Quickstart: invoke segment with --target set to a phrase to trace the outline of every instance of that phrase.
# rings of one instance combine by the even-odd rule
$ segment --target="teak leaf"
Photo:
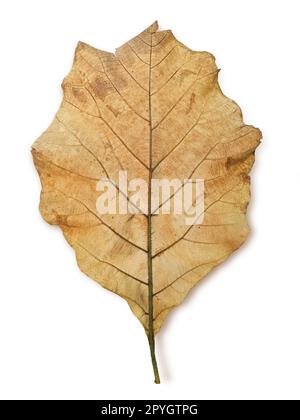
[[[80,269],[103,286],[126,299],[132,311],[142,324],[148,336],[156,383],[160,383],[155,354],[154,336],[158,332],[169,312],[183,301],[192,287],[243,243],[249,232],[246,215],[250,194],[248,174],[254,162],[254,153],[262,135],[259,130],[243,123],[241,111],[235,102],[223,95],[218,84],[218,70],[213,56],[206,52],[192,51],[177,40],[170,30],[159,32],[157,22],[116,50],[115,54],[102,51],[80,42],[76,49],[73,67],[62,83],[64,94],[63,101],[51,125],[33,145],[34,162],[41,179],[42,189],[40,208],[42,215],[47,222],[60,226],[66,239],[74,249]],[[167,198],[167,204],[182,192],[186,182],[204,179],[204,204],[201,223],[186,224],[186,214],[172,212],[161,214],[163,202],[159,203],[158,214],[153,207],[153,179],[182,180],[181,188],[171,190]],[[110,180],[112,186],[136,211],[112,214],[98,211],[99,181],[104,178]],[[147,184],[147,210],[143,211],[132,195],[126,193],[117,183],[121,172],[127,171],[128,179],[144,180]]]

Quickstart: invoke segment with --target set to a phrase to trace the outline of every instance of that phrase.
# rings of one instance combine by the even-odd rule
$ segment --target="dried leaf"
[[[132,311],[145,328],[149,341],[156,383],[159,379],[154,348],[154,336],[159,330],[169,312],[183,301],[193,286],[241,245],[247,237],[249,230],[246,218],[246,210],[249,200],[249,173],[254,161],[254,152],[261,138],[260,130],[243,123],[241,112],[237,104],[223,95],[218,84],[218,70],[213,56],[206,52],[192,51],[177,40],[170,30],[158,32],[156,22],[143,32],[116,50],[115,54],[98,50],[84,43],[78,44],[72,69],[63,82],[64,97],[60,108],[51,125],[33,145],[33,157],[42,182],[41,213],[47,222],[60,226],[69,244],[74,248],[80,269],[103,286],[126,299]],[[184,214],[153,214],[149,211],[136,214],[99,214],[96,205],[99,194],[97,183],[102,177],[117,181],[120,171],[128,171],[128,179],[144,179],[150,188],[152,179],[205,179],[204,219],[202,224],[186,225]],[[148,196],[149,209],[153,198],[149,187]],[[170,202],[175,192],[167,197]]]

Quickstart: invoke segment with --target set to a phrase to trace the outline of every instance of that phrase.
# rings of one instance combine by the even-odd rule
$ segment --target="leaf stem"
[[[154,336],[151,338],[149,333],[148,338],[151,356],[152,363],[155,381],[156,384],[160,384],[160,379],[158,367],[155,354],[155,341]]]
[[[153,308],[153,280],[152,257],[152,224],[151,211],[148,210],[148,295],[149,327],[148,338],[153,368],[155,379],[155,383],[158,384],[160,383],[160,379],[159,374],[158,367],[155,354],[155,340],[154,331]],[[151,191],[148,200],[151,205]]]

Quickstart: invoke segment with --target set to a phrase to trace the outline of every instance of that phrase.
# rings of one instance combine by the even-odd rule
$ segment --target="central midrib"
[[[149,326],[148,337],[155,379],[155,383],[159,384],[160,380],[158,368],[155,353],[154,321],[153,320],[153,266],[152,255],[152,210],[152,175],[153,171],[152,158],[152,110],[151,97],[152,85],[151,81],[152,53],[152,31],[150,34],[151,40],[150,45],[149,68],[149,137],[149,167],[148,190],[148,201],[147,234],[147,245],[148,267],[148,310]]]

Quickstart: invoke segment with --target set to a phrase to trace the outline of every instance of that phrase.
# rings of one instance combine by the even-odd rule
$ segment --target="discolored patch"
[[[103,79],[99,77],[98,77],[94,79],[94,80],[91,84],[91,86],[96,97],[104,101],[107,96],[111,93],[112,93],[112,88],[109,82],[105,79]]]
[[[189,106],[186,112],[186,114],[189,114],[192,109],[193,105],[195,104],[195,100],[196,96],[194,92],[193,92],[190,97]]]
[[[76,100],[82,103],[86,103],[87,101],[86,94],[84,90],[84,88],[78,87],[72,87],[71,90],[72,94]]]

